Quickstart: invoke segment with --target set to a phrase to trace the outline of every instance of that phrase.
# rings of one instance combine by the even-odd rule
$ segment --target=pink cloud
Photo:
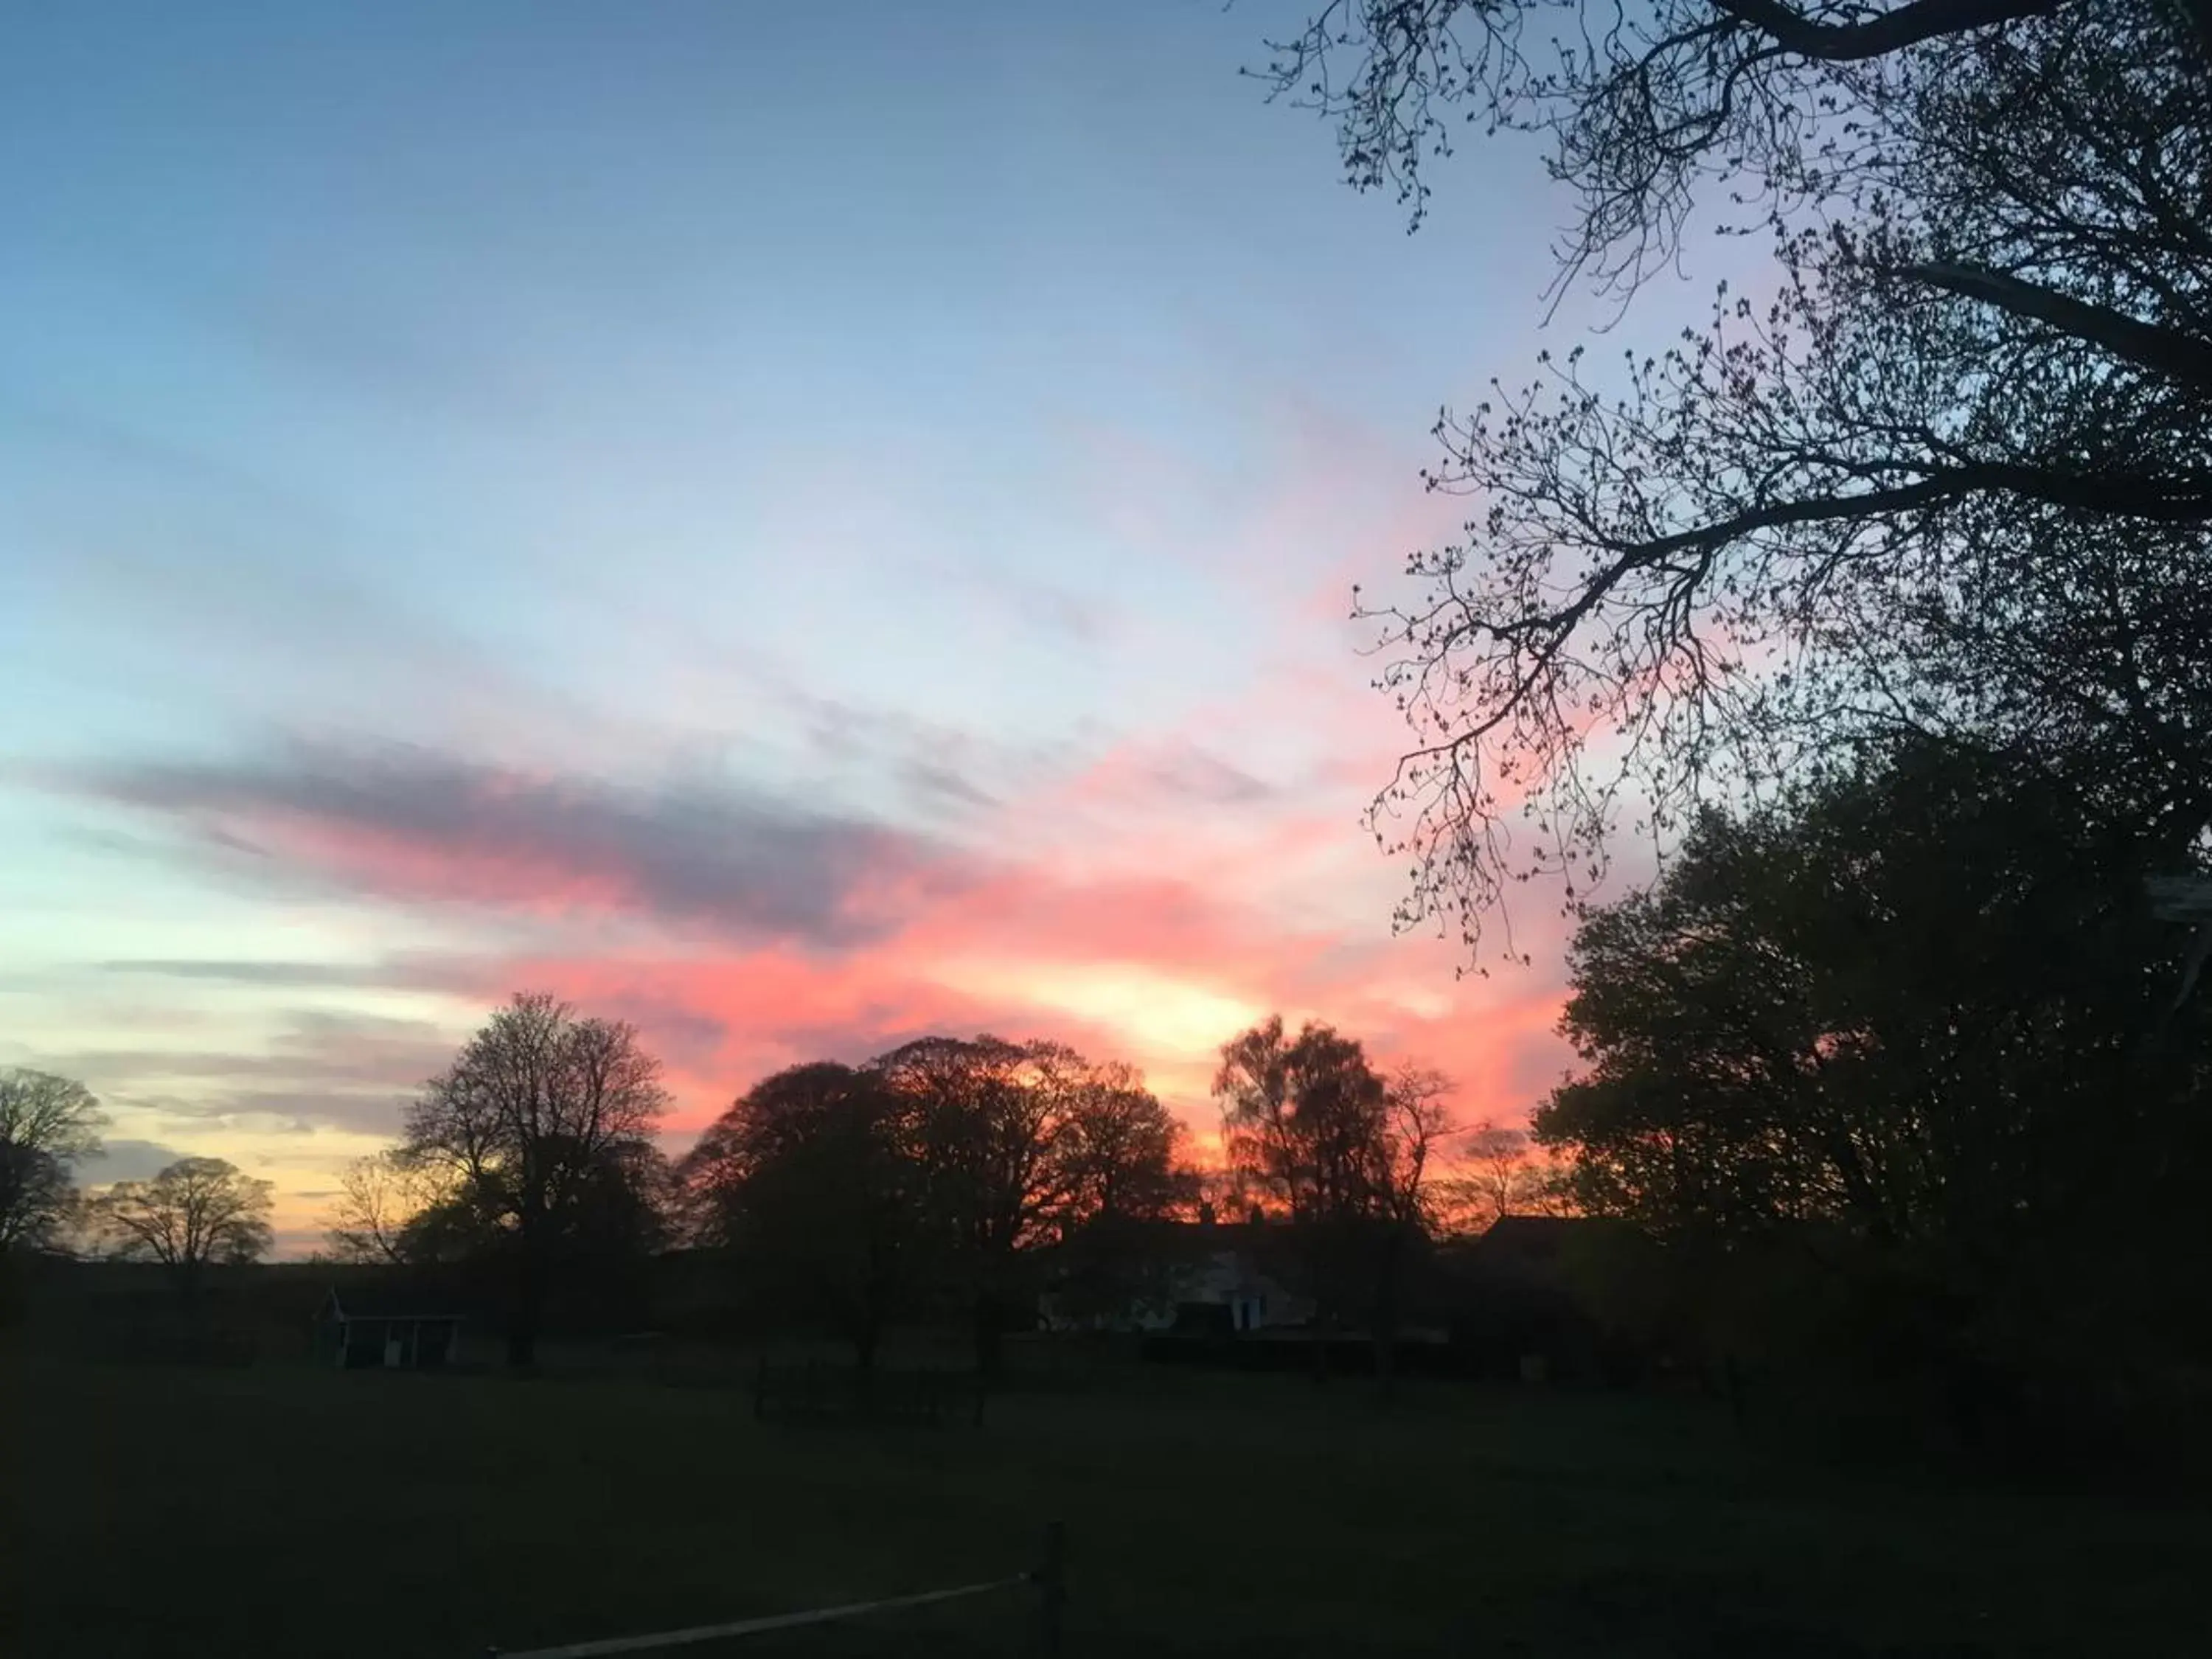
[[[1404,736],[1356,662],[1299,645],[1319,627],[1301,580],[1268,587],[1266,659],[1243,690],[1187,713],[1180,729],[1129,736],[1076,765],[1032,776],[1024,792],[974,804],[970,842],[697,780],[637,787],[501,769],[420,750],[295,750],[259,766],[149,767],[103,775],[84,788],[181,827],[205,855],[372,903],[527,917],[552,944],[514,956],[489,939],[464,988],[487,1003],[520,987],[546,986],[587,1007],[632,1016],[667,1055],[684,1103],[681,1127],[695,1127],[764,1072],[824,1053],[854,1059],[929,1030],[1053,1036],[1146,1065],[1201,1130],[1213,1051],[1243,1021],[1273,1011],[1331,1020],[1389,1058],[1423,1058],[1461,1079],[1465,1115],[1517,1119],[1532,1103],[1531,1085],[1560,1064],[1555,980],[1454,980],[1457,948],[1427,938],[1391,939],[1386,922],[1401,872],[1377,857],[1358,818]],[[1365,523],[1356,546],[1374,551],[1418,527],[1412,518],[1368,517],[1364,451],[1322,430],[1301,438],[1314,462],[1291,498],[1252,520],[1249,551],[1317,520]]]

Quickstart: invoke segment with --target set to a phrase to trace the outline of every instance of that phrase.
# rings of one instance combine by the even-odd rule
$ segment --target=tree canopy
[[[1389,1388],[1401,1279],[1413,1246],[1427,1237],[1434,1219],[1436,1155],[1455,1129],[1445,1103],[1453,1085],[1438,1072],[1410,1065],[1387,1077],[1370,1061],[1363,1044],[1322,1023],[1308,1021],[1291,1037],[1279,1015],[1273,1015],[1224,1044],[1213,1089],[1222,1113],[1222,1146],[1229,1166],[1245,1191],[1261,1193],[1285,1218],[1325,1322],[1356,1310],[1366,1316],[1374,1340],[1378,1375]]]
[[[1409,1222],[1419,1219],[1432,1154],[1452,1129],[1443,1103],[1453,1086],[1441,1073],[1412,1066],[1388,1077],[1375,1066],[1361,1042],[1322,1023],[1309,1021],[1291,1037],[1279,1015],[1273,1015],[1224,1044],[1213,1089],[1222,1113],[1222,1145],[1229,1165],[1249,1190],[1264,1194],[1295,1223]]]
[[[768,1311],[786,1318],[821,1321],[853,1342],[863,1369],[872,1365],[885,1327],[912,1306],[926,1281],[927,1237],[921,1225],[921,1176],[911,1155],[902,1103],[872,1072],[822,1060],[790,1067],[756,1084],[706,1131],[677,1170],[698,1240],[732,1250]]]
[[[428,1172],[439,1184],[439,1200],[409,1224],[419,1253],[503,1255],[512,1263],[514,1310],[508,1333],[510,1361],[526,1364],[532,1358],[550,1283],[579,1260],[651,1245],[659,1158],[651,1136],[668,1103],[657,1062],[627,1023],[579,1016],[567,1005],[545,994],[521,994],[492,1017],[407,1109],[399,1156],[407,1168]]]
[[[196,1291],[207,1264],[240,1265],[256,1261],[271,1248],[272,1182],[245,1175],[226,1159],[195,1156],[173,1162],[148,1180],[117,1182],[93,1202],[94,1222],[120,1257],[148,1259],[161,1262],[183,1291]]]
[[[0,1253],[19,1249],[38,1249],[52,1243],[73,1211],[76,1195],[72,1176],[76,1164],[100,1151],[98,1131],[105,1121],[91,1092],[76,1080],[24,1068],[0,1070]]]
[[[2046,1334],[2102,1319],[2148,1330],[2142,1302],[2166,1262],[2193,1249],[2190,1218],[2212,1158],[2197,1101],[2208,1079],[2208,1010],[2171,1000],[2185,942],[2151,914],[2142,878],[2154,845],[2129,826],[2084,826],[2064,776],[2019,753],[1917,744],[1834,769],[1780,805],[1735,817],[1707,811],[1653,889],[1588,913],[1571,950],[1572,990],[1563,1024],[1584,1065],[1535,1114],[1537,1139],[1571,1158],[1583,1201],[1679,1239],[1789,1240],[1877,1258],[1960,1298],[1966,1314],[2031,1301]]]
[[[740,1269],[773,1309],[826,1322],[852,1340],[865,1366],[891,1319],[937,1307],[962,1309],[974,1318],[980,1363],[994,1364],[999,1332],[1031,1283],[1026,1263],[1043,1249],[1081,1238],[1086,1273],[1111,1275],[1126,1223],[1158,1218],[1187,1200],[1194,1183],[1181,1165],[1178,1125],[1130,1066],[1093,1063],[1065,1045],[985,1036],[920,1038],[856,1067],[823,1061],[793,1067],[758,1083],[710,1127],[678,1172],[700,1236],[736,1252]]]

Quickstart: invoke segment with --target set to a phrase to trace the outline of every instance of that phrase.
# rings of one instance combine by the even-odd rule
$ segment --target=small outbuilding
[[[454,1363],[459,1358],[462,1314],[426,1310],[420,1299],[404,1292],[362,1287],[334,1289],[329,1292],[318,1319],[319,1346],[339,1369],[435,1369]]]

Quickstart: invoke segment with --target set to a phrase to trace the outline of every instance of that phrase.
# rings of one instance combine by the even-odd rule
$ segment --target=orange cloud
[[[192,854],[367,904],[527,923],[488,929],[474,953],[415,965],[416,982],[488,1004],[520,988],[549,988],[588,1009],[633,1018],[665,1059],[682,1105],[672,1127],[695,1130],[762,1074],[811,1057],[859,1058],[932,1030],[1046,1036],[1139,1064],[1194,1130],[1211,1130],[1210,1079],[1218,1045],[1267,1012],[1325,1020],[1366,1040],[1379,1058],[1438,1064],[1460,1080],[1462,1115],[1518,1120],[1562,1065],[1556,981],[1525,977],[1455,980],[1455,947],[1430,938],[1392,939],[1386,923],[1396,878],[1356,825],[1389,713],[1352,678],[1286,659],[1237,696],[1196,713],[1207,742],[1167,734],[1127,738],[1041,777],[1020,797],[975,803],[964,840],[744,787],[679,777],[644,785],[520,772],[422,750],[296,748],[258,764],[144,767],[100,775],[80,787],[176,828]]]

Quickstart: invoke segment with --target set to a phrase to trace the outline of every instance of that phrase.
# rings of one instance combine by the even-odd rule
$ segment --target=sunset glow
[[[678,1094],[672,1149],[769,1069],[816,1056],[856,1060],[926,1031],[1051,1037],[1135,1064],[1201,1137],[1218,1044],[1265,1013],[1318,1018],[1457,1078],[1462,1117],[1520,1120],[1561,1068],[1556,902],[1534,890],[1513,923],[1534,965],[1462,979],[1459,942],[1390,931],[1405,872],[1360,823],[1402,739],[1348,605],[1468,509],[1420,489],[1437,402],[1527,356],[1556,207],[1531,167],[1468,173],[1463,198],[1409,243],[1389,205],[1332,186],[1327,131],[1250,96],[1251,15],[1162,3],[1123,15],[1024,7],[943,28],[890,11],[860,38],[811,8],[528,9],[511,35],[441,6],[384,6],[259,29],[245,15],[146,14],[109,75],[52,102],[26,81],[0,113],[0,160],[16,229],[0,290],[0,1060],[82,1077],[112,1118],[95,1184],[207,1152],[277,1182],[282,1249],[313,1249],[338,1168],[392,1134],[405,1097],[508,992],[538,987],[639,1024]],[[23,18],[22,59],[65,46],[66,8]]]

